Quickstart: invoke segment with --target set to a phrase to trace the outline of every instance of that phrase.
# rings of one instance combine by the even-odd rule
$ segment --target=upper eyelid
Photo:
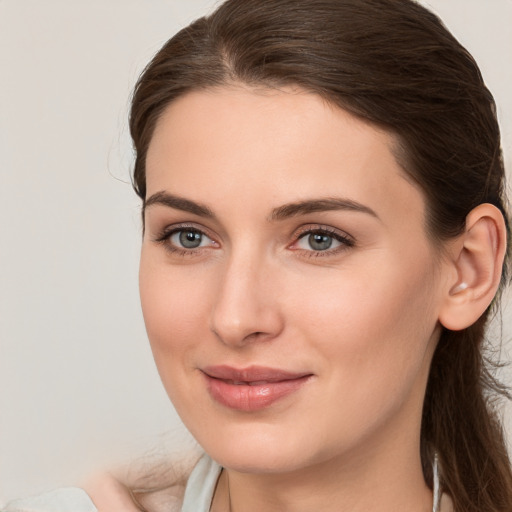
[[[343,238],[349,239],[355,242],[355,238],[351,234],[344,230],[327,225],[319,224],[308,224],[303,226],[302,226],[295,230],[293,236],[297,239],[302,236],[310,233],[319,232],[324,232],[330,235],[338,235]]]
[[[185,222],[183,223],[179,223],[171,224],[167,225],[160,229],[157,229],[154,235],[155,238],[168,238],[173,234],[177,232],[187,230],[187,229],[199,232],[211,239],[217,241],[218,237],[211,233],[211,231],[205,227],[192,222]]]

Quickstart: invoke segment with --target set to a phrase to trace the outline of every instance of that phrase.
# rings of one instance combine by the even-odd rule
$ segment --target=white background
[[[137,269],[140,238],[139,205],[128,181],[132,160],[126,121],[131,87],[150,56],[178,29],[209,10],[214,2],[205,0],[0,0],[0,487],[0,501],[76,482],[92,470],[137,457],[155,449],[188,450],[192,446],[160,385],[146,339],[137,294]],[[507,168],[511,169],[512,143],[512,0],[432,0],[428,2],[476,58],[499,106]],[[505,315],[505,338],[511,331],[512,315]]]

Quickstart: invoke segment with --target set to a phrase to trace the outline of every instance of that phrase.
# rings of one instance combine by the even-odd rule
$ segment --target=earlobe
[[[471,211],[467,217],[465,231],[458,239],[453,257],[457,278],[450,283],[440,311],[439,320],[444,327],[451,330],[459,330],[469,327],[483,314],[491,302],[499,287],[506,248],[506,228],[502,213],[494,206],[486,203],[480,205]]]

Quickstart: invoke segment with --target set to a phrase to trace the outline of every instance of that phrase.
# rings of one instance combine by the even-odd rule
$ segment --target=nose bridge
[[[242,346],[248,342],[258,339],[270,339],[276,336],[282,328],[282,324],[276,298],[277,294],[272,292],[273,284],[271,277],[271,263],[262,254],[250,247],[240,247],[231,251],[222,271],[218,277],[218,287],[211,316],[211,329],[223,343],[231,345]]]

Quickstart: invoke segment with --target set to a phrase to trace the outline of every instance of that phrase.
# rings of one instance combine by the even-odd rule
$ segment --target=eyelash
[[[292,250],[303,252],[306,257],[314,258],[334,256],[350,248],[355,246],[355,240],[348,235],[328,226],[317,225],[313,226],[309,225],[301,228],[295,236],[295,241],[288,247],[298,244],[303,239],[309,236],[318,234],[330,237],[340,243],[340,246],[330,249],[314,251],[313,249],[309,250],[305,250],[298,248]]]
[[[153,240],[157,243],[164,245],[165,249],[170,253],[185,257],[195,256],[202,252],[206,248],[205,246],[201,247],[188,249],[176,246],[170,242],[171,237],[176,234],[182,232],[190,232],[199,234],[208,238],[213,241],[213,238],[207,234],[204,230],[192,225],[183,224],[164,228],[158,236]]]
[[[355,242],[353,238],[337,230],[327,226],[318,225],[312,226],[311,225],[300,228],[299,232],[294,234],[294,242],[286,247],[294,251],[301,252],[307,257],[323,257],[332,256],[344,251],[354,246]],[[168,252],[185,257],[196,256],[203,252],[203,250],[209,248],[204,246],[196,248],[190,248],[188,249],[176,246],[170,242],[171,237],[176,234],[182,232],[190,232],[199,234],[212,240],[214,244],[219,245],[204,230],[192,225],[183,224],[164,228],[154,241],[163,245]],[[310,250],[292,247],[306,237],[319,234],[329,237],[340,243],[341,245],[332,249],[320,250]]]

